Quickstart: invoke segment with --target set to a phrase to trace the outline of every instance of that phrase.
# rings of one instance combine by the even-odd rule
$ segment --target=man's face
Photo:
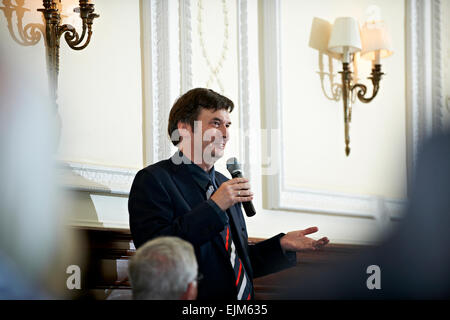
[[[191,147],[194,152],[194,162],[197,163],[201,158],[205,163],[212,164],[223,156],[226,144],[230,137],[229,132],[229,128],[231,124],[229,113],[226,109],[221,109],[216,111],[202,108],[197,120],[194,124],[194,128],[188,128],[191,138]]]

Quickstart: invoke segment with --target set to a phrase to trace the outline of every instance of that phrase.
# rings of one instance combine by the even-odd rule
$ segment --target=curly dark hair
[[[202,108],[216,111],[221,109],[225,109],[231,113],[234,108],[234,105],[232,101],[226,97],[210,89],[202,88],[196,88],[190,90],[178,98],[171,109],[168,124],[168,131],[169,137],[175,146],[181,141],[172,137],[173,132],[177,130],[178,122],[189,124],[194,129],[194,121],[197,120]]]

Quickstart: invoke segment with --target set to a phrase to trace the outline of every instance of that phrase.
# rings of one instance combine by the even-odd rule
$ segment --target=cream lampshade
[[[377,22],[365,23],[362,29],[361,36],[363,49],[361,55],[362,58],[370,60],[373,60],[375,64],[380,64],[380,58],[384,58],[389,56],[393,54],[391,40],[386,28],[382,20]]]
[[[340,17],[335,20],[332,30],[330,38],[328,44],[328,50],[332,52],[339,53],[343,54],[343,62],[350,62],[350,53],[352,53],[360,51],[362,47],[361,42],[359,27],[357,20],[351,17]]]

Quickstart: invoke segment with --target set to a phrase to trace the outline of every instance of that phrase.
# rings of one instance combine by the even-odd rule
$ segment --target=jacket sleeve
[[[144,169],[138,172],[134,180],[130,193],[128,204],[130,219],[130,228],[136,248],[137,248],[149,240],[158,236],[176,236],[188,241],[195,245],[201,245],[210,240],[222,230],[227,222],[227,218],[226,214],[220,215],[211,203],[205,200],[195,207],[189,212],[179,215],[175,215],[173,201],[169,193],[161,182],[161,179],[157,179],[151,171]]]
[[[287,251],[284,253],[280,243],[280,238],[285,235],[281,233],[276,236],[253,245],[249,245],[249,255],[254,275],[255,278],[267,275],[268,274],[280,271],[287,268],[292,267],[296,265],[296,253],[291,251]]]

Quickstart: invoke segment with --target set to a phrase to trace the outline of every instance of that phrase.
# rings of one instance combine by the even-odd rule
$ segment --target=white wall
[[[143,163],[142,150],[142,98],[139,7],[139,1],[128,1],[124,6],[122,1],[99,0],[95,2],[95,9],[101,16],[94,21],[92,41],[86,49],[79,51],[72,50],[65,43],[61,44],[60,92],[59,96],[60,112],[63,124],[59,156],[67,161],[133,168],[141,168]]]
[[[404,200],[406,194],[405,101],[405,47],[404,21],[405,7],[403,1],[376,1],[376,5],[380,10],[391,34],[394,55],[382,60],[382,68],[386,74],[381,81],[379,93],[371,103],[365,104],[357,100],[353,103],[352,120],[350,127],[350,156],[345,155],[343,107],[342,99],[336,101],[328,99],[322,90],[319,74],[319,52],[308,46],[313,16],[333,22],[339,16],[354,16],[362,25],[366,19],[365,13],[369,7],[373,5],[373,1],[312,1],[280,0],[282,89],[282,127],[283,131],[285,182],[288,187],[336,191],[354,194],[375,195]],[[372,91],[372,84],[366,79],[370,74],[371,62],[360,58],[358,68],[360,81],[368,86],[368,97]],[[341,76],[337,72],[342,70],[342,62],[333,59],[334,82],[340,84]],[[328,96],[332,95],[329,86],[329,78],[324,77],[324,86]],[[323,72],[329,72],[328,59],[325,58]]]
[[[123,189],[120,179],[115,176],[106,175],[106,180],[97,183],[91,182],[103,174],[98,169],[112,169],[127,173],[126,178],[143,166],[142,102],[140,30],[140,4],[138,0],[127,1],[125,7],[120,0],[97,0],[94,7],[100,17],[94,20],[92,41],[84,50],[76,51],[69,48],[62,36],[60,47],[59,88],[58,95],[59,113],[62,125],[59,143],[55,156],[63,162],[70,163],[79,168],[88,167],[96,178],[85,179],[76,174],[61,174],[64,185],[84,189],[110,190],[111,186],[105,185],[111,182]],[[77,224],[97,226],[109,225],[100,221],[113,221],[114,226],[127,227],[126,196],[118,196],[111,198],[109,207],[105,208],[86,192],[71,192],[72,197],[67,197],[66,209],[76,218]],[[33,74],[41,78],[42,90],[48,91],[44,42],[42,35],[39,42],[32,46],[24,46],[14,41],[8,29],[8,22],[4,13],[10,11],[1,4],[4,11],[0,13],[0,37],[3,49],[15,57],[14,64],[9,67],[23,77]],[[42,7],[42,2],[26,0],[23,6],[26,10],[23,17],[23,27],[30,23],[42,24],[42,14],[35,10]],[[62,2],[64,12],[63,23],[71,23],[81,30],[79,17],[72,12],[78,1],[68,0]],[[17,15],[13,10],[11,25],[15,36],[19,38]],[[112,212],[112,217],[103,217],[107,212]],[[24,65],[28,66],[26,70],[19,69]]]
[[[87,163],[130,168],[140,168],[142,164],[142,103],[139,0],[127,1],[126,7],[120,0],[97,0],[94,7],[101,17],[94,20],[92,41],[84,50],[77,51],[70,49],[62,36],[60,47],[59,97],[58,101],[62,127],[58,156],[62,160],[80,163]],[[15,53],[17,66],[21,65],[26,61],[33,61],[34,70],[26,70],[41,76],[43,84],[47,82],[44,42],[43,37],[35,46],[23,46],[14,41],[8,29],[5,15],[0,12],[0,34],[3,45],[11,52]],[[26,0],[23,7],[29,10],[24,13],[23,26],[29,23],[38,23],[42,25],[42,14],[35,10],[42,7],[42,2]],[[72,15],[63,19],[63,23],[75,23],[81,33],[80,20],[72,10],[77,6],[78,0],[63,1],[64,14]],[[13,11],[12,27],[16,36],[18,35],[17,16]]]
[[[226,157],[234,155],[252,162],[247,168],[252,181],[258,215],[246,219],[250,236],[267,238],[277,233],[315,225],[335,243],[372,243],[394,225],[382,199],[405,200],[407,157],[405,23],[406,1],[317,1],[280,0],[280,27],[282,78],[282,126],[285,136],[284,161],[278,171],[284,170],[285,186],[279,190],[270,191],[270,180],[263,177],[261,154],[265,143],[261,137],[261,129],[276,106],[267,106],[265,83],[268,78],[263,62],[264,40],[269,34],[259,34],[263,24],[262,2],[255,0],[225,0],[228,21],[224,21],[223,1],[219,0],[203,0],[202,34],[207,54],[214,66],[225,52],[222,66],[217,72],[222,88],[215,79],[209,86],[235,100],[236,108],[232,115],[234,134]],[[166,155],[169,143],[160,119],[165,119],[173,99],[181,93],[180,79],[185,76],[192,87],[205,86],[213,70],[208,68],[200,42],[198,0],[182,0],[190,14],[184,17],[190,28],[182,29],[189,34],[183,41],[189,50],[181,51],[178,42],[181,34],[176,23],[180,18],[177,0],[170,0],[166,6],[157,6],[157,0],[128,1],[96,0],[95,7],[100,16],[94,23],[92,41],[88,48],[79,52],[72,51],[62,40],[59,91],[59,110],[63,125],[58,157],[72,166],[72,175],[64,174],[64,184],[70,189],[66,209],[74,214],[72,225],[128,229],[127,194],[135,172],[144,166],[144,154]],[[372,4],[379,6],[391,32],[394,42],[394,55],[382,61],[385,74],[378,97],[370,104],[356,103],[353,110],[350,157],[345,158],[342,107],[342,101],[330,101],[324,96],[318,79],[318,53],[307,45],[313,16],[333,21],[338,16],[351,15],[363,21],[365,9]],[[43,41],[32,47],[23,47],[13,41],[0,14],[0,35],[6,49],[16,54],[18,66],[25,60],[34,60],[34,72],[42,75],[42,81],[46,81]],[[303,203],[306,190],[317,192],[314,204],[324,210],[293,209],[287,210],[271,206],[265,200],[281,196],[285,187],[304,191],[292,194],[295,202]],[[359,71],[361,79],[368,75],[369,63],[364,63]],[[161,127],[159,137],[142,134]],[[256,129],[247,137],[242,136],[241,128]],[[449,72],[444,75],[445,92],[448,96]],[[357,202],[359,217],[354,216],[350,208]],[[338,215],[333,211],[337,202],[344,208]],[[227,49],[223,48],[226,28],[228,30]],[[444,21],[443,36],[447,35],[448,23]],[[443,7],[443,17],[449,9],[446,1]],[[338,72],[339,64],[334,61],[334,73]],[[224,160],[217,165],[224,172]],[[158,51],[166,43],[168,48]],[[181,74],[186,67],[190,72]],[[448,57],[444,62],[448,68]]]

